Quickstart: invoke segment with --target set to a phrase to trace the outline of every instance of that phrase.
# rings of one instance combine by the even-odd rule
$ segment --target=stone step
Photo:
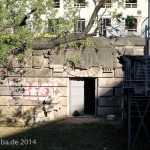
[[[47,111],[45,112],[51,112],[55,110],[53,108],[49,108],[45,110]]]
[[[54,111],[48,111],[47,114],[47,118],[48,116],[50,120],[55,120],[55,116]]]
[[[49,117],[36,117],[35,119],[35,123],[43,123],[51,120],[50,119]]]
[[[39,117],[45,117],[44,111],[38,111],[40,112],[36,112],[36,116]]]

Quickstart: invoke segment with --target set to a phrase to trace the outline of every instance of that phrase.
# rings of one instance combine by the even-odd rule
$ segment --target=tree
[[[93,26],[94,23],[97,19],[98,13],[102,6],[106,1],[107,0],[93,0],[95,5],[95,8],[87,25],[83,31],[84,32],[75,34],[68,30],[68,28],[73,27],[73,24],[68,24],[71,17],[72,19],[73,17],[72,21],[78,19],[76,15],[76,9],[70,9],[66,10],[66,20],[62,19],[60,24],[62,25],[60,26],[66,27],[64,31],[60,30],[61,34],[57,34],[56,38],[52,38],[45,42],[36,41],[35,42],[33,38],[35,34],[39,33],[43,34],[46,33],[45,27],[44,29],[43,26],[46,27],[48,23],[46,19],[44,19],[41,16],[52,19],[56,17],[57,11],[54,7],[55,4],[53,0],[29,0],[31,1],[23,0],[1,0],[0,3],[0,63],[4,65],[8,60],[8,56],[14,54],[12,55],[17,55],[20,60],[23,58],[21,54],[24,54],[25,50],[31,47],[33,47],[36,49],[49,49],[53,48],[58,45],[74,41],[83,40],[96,34],[97,29],[97,27],[93,33],[89,34],[89,32]],[[64,0],[65,5],[69,5],[73,1],[69,0]],[[118,1],[119,2],[118,0],[112,0],[112,2]]]

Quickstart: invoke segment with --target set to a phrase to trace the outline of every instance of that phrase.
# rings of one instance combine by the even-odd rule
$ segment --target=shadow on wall
[[[121,104],[122,106],[123,98],[123,81],[119,81],[113,78],[105,78],[101,79],[97,79],[99,80],[96,86],[96,84],[95,84],[92,89],[90,84],[90,86],[84,87],[84,103],[77,102],[78,100],[78,96],[76,99],[75,97],[73,98],[75,102],[71,102],[77,106],[70,106],[72,111],[72,113],[71,115],[75,116],[90,115],[95,114],[95,116],[99,116],[114,115],[121,117],[122,111]],[[90,102],[93,101],[94,101],[94,103]],[[82,100],[81,96],[80,99]],[[72,109],[73,107],[73,111]],[[92,90],[94,91],[91,91]]]
[[[116,115],[120,117],[121,117],[122,110],[123,96],[123,83],[122,79],[116,80],[118,79],[110,78],[105,78],[104,80],[100,80],[98,86],[98,95],[96,100],[97,110],[97,115],[100,116],[112,115]]]
[[[48,122],[42,125],[37,125],[33,127],[0,127],[0,149],[5,150],[9,149],[16,150],[20,150],[20,149],[24,150],[29,149],[33,150],[34,149],[39,150],[43,149],[48,150],[67,150],[74,149],[72,150],[81,149],[89,150],[94,149],[103,149],[105,148],[113,150],[119,150],[117,149],[126,150],[127,148],[127,131],[125,130],[119,129],[109,124],[102,122],[86,124],[65,124],[59,123],[55,122]],[[122,81],[118,84],[114,84],[114,87],[104,88],[98,86],[98,96],[96,100],[98,107],[98,111],[106,108],[111,108],[111,112],[114,114],[116,111],[116,106],[119,110],[121,109],[120,104],[123,97],[122,93],[117,91],[121,91]],[[142,140],[135,147],[136,150],[142,150],[144,145]],[[115,102],[118,100],[119,98],[119,102]],[[106,113],[104,110],[103,114]],[[116,140],[117,142],[119,144],[116,144]],[[103,112],[98,112],[101,113]]]

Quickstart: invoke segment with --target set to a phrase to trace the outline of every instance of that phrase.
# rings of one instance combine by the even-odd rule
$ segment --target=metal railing
[[[54,2],[54,8],[60,8],[60,2]]]
[[[125,3],[125,7],[128,8],[137,8],[137,3]]]
[[[103,4],[102,8],[111,8],[111,3],[106,3],[104,4]]]
[[[86,4],[85,6],[85,3],[74,3],[74,7],[81,8],[85,8]]]

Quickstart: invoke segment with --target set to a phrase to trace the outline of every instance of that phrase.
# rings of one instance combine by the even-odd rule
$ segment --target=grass
[[[53,122],[51,122],[46,124],[33,127],[0,127],[0,150],[127,150],[127,130],[119,128],[118,126],[113,125],[109,123],[101,122],[90,123],[78,124],[72,124]],[[12,141],[11,145],[8,144]],[[16,142],[18,144],[13,144]]]
[[[83,150],[126,150],[126,145],[127,140],[126,136],[126,132],[113,125],[106,123],[99,122],[82,124],[72,124],[52,122],[44,125],[33,127],[0,127],[0,143],[0,149],[9,149],[15,150],[17,149],[26,150],[26,149],[31,150]],[[9,146],[8,142],[12,142],[13,143]],[[14,144],[16,140],[19,144]]]

